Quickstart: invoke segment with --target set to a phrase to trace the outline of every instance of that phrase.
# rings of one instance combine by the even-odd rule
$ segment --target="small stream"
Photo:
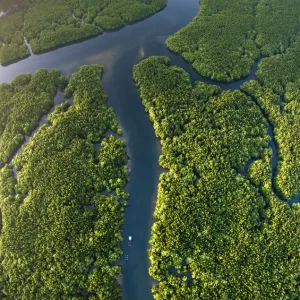
[[[272,125],[260,107],[256,102],[255,100],[254,100],[256,104],[260,109],[266,120],[267,120],[268,124],[267,134],[268,134],[270,138],[270,143],[269,141],[268,147],[272,149],[271,166],[271,175],[272,189],[277,199],[291,206],[292,204],[299,203],[300,201],[300,193],[292,198],[288,200],[284,200],[280,192],[277,190],[275,182],[275,178],[277,169],[278,159],[278,146],[275,139],[274,130]],[[243,172],[243,175],[246,176],[247,171],[251,164],[257,160],[257,158],[252,158],[246,162]],[[279,105],[281,108],[283,101],[283,97],[281,97]]]
[[[275,183],[275,179],[277,167],[278,159],[278,146],[275,139],[273,127],[268,120],[268,135],[269,135],[271,139],[269,143],[269,146],[272,150],[271,166],[272,174],[271,178],[272,182],[272,188],[275,195],[277,199],[290,205],[297,203],[300,201],[300,193],[292,198],[286,201],[283,198],[277,189]]]
[[[34,55],[32,49],[30,45],[27,41],[24,35],[24,41],[29,51],[31,56]]]
[[[154,221],[153,216],[159,176],[163,171],[159,166],[158,162],[161,151],[159,140],[155,136],[154,129],[144,108],[132,77],[132,69],[135,64],[148,57],[155,55],[161,55],[170,57],[172,64],[181,67],[191,75],[191,82],[199,81],[220,86],[224,90],[230,90],[239,89],[244,82],[254,78],[259,61],[256,62],[247,78],[231,83],[217,83],[201,76],[195,72],[190,64],[185,61],[182,57],[171,52],[165,47],[165,40],[190,22],[197,15],[199,7],[199,0],[169,0],[166,8],[160,12],[138,23],[126,26],[119,31],[108,33],[49,52],[38,55],[32,55],[28,58],[6,67],[0,67],[0,82],[9,82],[17,75],[29,72],[33,74],[40,68],[50,69],[59,68],[64,76],[70,77],[81,66],[87,64],[102,64],[105,70],[103,78],[103,87],[108,96],[108,105],[113,107],[127,143],[127,151],[130,158],[130,174],[127,189],[130,195],[129,204],[125,212],[125,223],[122,228],[124,239],[122,246],[124,253],[121,259],[122,271],[123,275],[121,281],[125,300],[153,300],[151,289],[153,281],[148,274],[149,263],[148,252],[151,227]],[[277,151],[272,130],[269,133],[272,139],[269,145],[275,149],[272,161],[272,171],[275,175]],[[59,93],[56,97],[55,105],[61,103],[63,98]],[[128,236],[132,236],[131,246],[128,243]],[[39,126],[45,123],[47,115],[41,121]],[[99,143],[95,145],[95,150],[99,148]],[[248,161],[248,167],[253,161]]]
[[[64,93],[59,91],[57,91],[57,93],[54,99],[54,103],[52,107],[49,112],[44,115],[39,122],[35,129],[30,135],[31,136],[25,136],[25,140],[21,147],[12,155],[8,162],[8,164],[12,164],[12,161],[16,155],[22,152],[22,147],[28,143],[29,141],[39,129],[41,126],[47,123],[47,119],[49,115],[53,112],[54,112],[56,106],[63,103],[64,101]],[[15,167],[13,165],[13,170],[14,176],[17,180],[18,177],[18,173]]]
[[[28,143],[29,141],[39,129],[41,126],[47,123],[47,119],[49,115],[53,112],[54,112],[56,106],[63,103],[64,101],[64,93],[60,91],[57,91],[57,93],[54,99],[53,105],[49,112],[44,115],[40,120],[33,132],[29,135],[31,136],[25,136],[25,141],[22,145],[13,155],[8,162],[10,165],[12,162],[12,161],[16,154],[18,154],[22,152],[22,147]]]

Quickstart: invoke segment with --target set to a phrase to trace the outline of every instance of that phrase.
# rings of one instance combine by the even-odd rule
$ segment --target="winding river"
[[[129,183],[127,189],[130,194],[129,205],[125,214],[125,223],[123,227],[124,241],[122,245],[124,252],[122,259],[123,273],[122,280],[124,299],[133,300],[152,300],[151,287],[153,283],[148,274],[149,261],[147,252],[151,226],[153,221],[152,215],[154,208],[154,201],[156,197],[158,180],[161,170],[158,164],[158,160],[160,153],[160,145],[158,140],[155,136],[153,128],[143,107],[136,88],[132,78],[132,71],[133,65],[146,58],[153,55],[162,55],[169,56],[173,63],[183,68],[191,75],[191,81],[199,80],[209,83],[216,83],[200,76],[180,57],[167,50],[165,46],[165,39],[190,22],[197,14],[199,7],[199,0],[169,0],[168,5],[164,10],[141,22],[127,26],[117,32],[105,33],[95,38],[58,49],[54,51],[39,55],[33,55],[15,64],[5,67],[0,67],[0,82],[8,82],[17,75],[29,72],[33,73],[40,68],[50,69],[59,68],[67,78],[82,65],[95,63],[104,65],[105,71],[103,78],[103,84],[105,91],[108,95],[108,103],[114,110],[127,142],[131,170]],[[248,78],[228,84],[224,83],[217,84],[224,90],[233,89],[238,89],[243,82],[253,78],[257,67],[256,62]],[[132,246],[128,246],[128,236],[132,236]],[[127,261],[124,256],[129,256]]]

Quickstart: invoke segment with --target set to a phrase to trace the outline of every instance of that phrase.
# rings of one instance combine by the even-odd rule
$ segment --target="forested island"
[[[300,219],[300,204],[290,206],[278,199],[272,186],[271,165],[272,149],[268,148],[269,139],[267,116],[275,127],[275,136],[279,149],[279,161],[276,176],[276,185],[285,199],[299,193],[299,150],[297,137],[299,122],[299,81],[295,81],[297,75],[291,70],[274,77],[283,84],[283,78],[290,76],[291,81],[285,85],[284,103],[280,105],[280,96],[262,78],[267,70],[278,67],[271,57],[262,61],[258,74],[258,81],[246,83],[241,90],[222,92],[219,87],[198,82],[191,86],[189,75],[179,67],[171,66],[168,57],[150,57],[134,67],[134,77],[139,88],[141,97],[162,146],[162,153],[159,163],[167,171],[160,176],[156,206],[154,214],[155,220],[152,230],[149,255],[151,260],[150,275],[160,283],[152,289],[156,299],[299,299],[300,287],[299,275]],[[254,161],[243,175],[244,167],[250,160]],[[268,78],[275,86],[280,90],[280,85]],[[281,56],[279,60],[287,59],[288,53]]]
[[[63,90],[66,84],[66,78],[60,75],[60,70],[52,70],[51,73],[41,68],[35,75],[27,74],[19,75],[9,84],[6,83],[0,84],[0,169],[5,164],[15,151],[19,149],[24,142],[25,136],[29,136],[35,128],[41,118],[53,105],[53,101],[58,89]]]
[[[32,57],[33,68],[19,64],[25,74],[17,76],[9,83],[0,83],[0,300],[35,299],[148,300],[150,288],[140,298],[138,293],[153,282],[152,294],[156,300],[209,300],[213,299],[270,300],[300,300],[300,121],[300,6],[298,0],[202,0],[198,15],[190,24],[173,18],[174,6],[162,19],[173,30],[161,32],[156,17],[138,31],[131,31],[122,37],[128,44],[114,40],[113,45],[90,52],[82,46],[80,55],[68,60],[59,51],[52,61],[45,56]],[[6,65],[31,55],[27,43],[36,54],[116,29],[151,15],[165,7],[167,0],[3,0],[0,4],[0,64]],[[102,84],[103,65],[79,66],[95,55],[97,62],[105,50],[110,55],[111,72],[103,82],[115,98],[110,104],[122,111],[120,123],[128,135],[125,143],[113,109],[109,108]],[[149,232],[140,227],[142,218],[152,225],[152,210],[132,205],[129,217],[124,215],[129,195],[126,191],[130,190],[133,200],[131,204],[156,198],[149,253],[150,263],[149,275],[139,262],[144,262]],[[189,70],[189,64],[212,85],[191,80],[197,76],[171,64],[170,58],[156,55],[167,35],[166,47],[184,58],[176,60]],[[133,118],[140,100],[137,91],[151,122],[147,123],[161,143],[161,149],[155,144],[151,150],[152,138],[140,118]],[[247,77],[255,62],[258,67],[253,78],[229,86],[228,82]],[[156,196],[151,194],[156,187],[155,176],[160,171],[154,165],[161,150],[159,164],[162,168]],[[64,91],[64,102],[54,108],[55,96]],[[48,68],[54,60],[57,68],[50,71],[41,68],[34,74],[25,73],[41,67]],[[129,169],[126,144],[134,155]],[[69,80],[62,76],[74,68],[80,66]],[[132,245],[123,239],[131,234],[132,226],[134,230]],[[1,69],[11,76],[14,66]],[[133,62],[133,78],[136,84],[129,80]],[[37,128],[43,115],[46,123]],[[236,90],[222,90],[218,85],[227,88],[232,87]],[[130,122],[123,122],[127,111]],[[126,280],[120,282],[122,271]],[[128,188],[129,170],[132,177]],[[116,45],[122,50],[114,53]]]
[[[104,31],[109,31],[118,29],[128,24],[144,18],[162,9],[166,4],[168,0],[70,0],[66,1],[52,0],[34,0],[21,2],[17,1],[4,2],[2,6],[5,11],[8,10],[7,15],[0,17],[0,64],[7,65],[30,55],[30,51],[26,45],[24,38],[30,44],[32,51],[36,54],[44,52],[72,42],[82,40],[100,34]]]
[[[128,177],[126,145],[120,138],[105,135],[108,130],[120,134],[121,130],[118,125],[113,110],[107,107],[106,98],[101,83],[103,67],[99,65],[81,66],[72,76],[65,90],[65,98],[74,97],[74,105],[67,100],[56,108],[48,118],[48,123],[43,125],[23,148],[10,165],[6,164],[0,172],[0,299],[121,299],[121,288],[117,278],[121,273],[121,267],[116,264],[122,253],[120,243],[123,238],[121,232],[121,225],[124,221],[124,208],[128,195],[124,190]],[[0,90],[7,90],[7,94],[0,94],[7,99],[14,98],[16,93],[32,95],[31,89],[45,93],[45,99],[52,97],[59,82],[64,81],[57,70],[50,72],[41,69],[32,78],[28,75],[19,76],[9,84],[2,85]],[[11,101],[11,110],[19,104]],[[1,121],[9,125],[11,119]],[[95,143],[101,145],[96,151]],[[42,74],[44,78],[41,86]]]
[[[300,29],[299,17],[300,13],[299,0],[274,0],[270,1],[266,0],[246,0],[242,1],[238,0],[202,0],[200,10],[198,16],[188,25],[167,40],[167,48],[182,55],[187,61],[192,63],[194,68],[203,76],[208,77],[215,80],[228,82],[245,77],[250,73],[251,68],[254,63],[260,56],[264,57],[284,53],[289,46],[295,41]]]

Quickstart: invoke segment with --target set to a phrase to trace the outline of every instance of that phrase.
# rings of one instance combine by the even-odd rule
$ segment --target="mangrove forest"
[[[0,300],[296,300],[300,300],[300,0],[1,0],[0,8]]]
[[[258,81],[248,82],[239,90],[222,92],[219,87],[198,82],[191,84],[189,76],[183,69],[171,65],[168,57],[151,57],[134,66],[134,75],[144,106],[152,122],[156,135],[161,140],[162,152],[159,162],[166,171],[160,177],[150,243],[150,275],[160,283],[152,288],[156,299],[299,299],[300,285],[299,268],[300,226],[300,208],[298,204],[288,205],[285,200],[299,192],[299,125],[299,80],[287,83],[283,102],[280,106],[280,95],[262,81],[264,71],[276,66],[270,58],[262,62],[258,74]],[[275,179],[275,185],[283,199],[277,193],[273,186],[271,158],[273,149],[269,147],[268,119],[274,127],[275,138],[279,148],[279,158]],[[245,165],[252,161],[250,165],[244,174]],[[288,76],[288,72],[281,77]]]
[[[104,31],[109,31],[118,29],[128,24],[144,18],[162,9],[166,4],[167,0],[69,0],[65,1],[55,0],[30,0],[19,3],[21,1],[10,1],[10,7],[14,8],[8,11],[7,15],[0,17],[0,64],[7,65],[18,60],[29,56],[30,52],[26,44],[26,40],[29,43],[34,54],[41,53],[75,41],[79,41],[100,34]],[[8,7],[3,5],[3,9]]]
[[[65,98],[73,98],[74,104],[67,100],[56,108],[46,122],[14,158],[12,164],[7,164],[0,170],[0,210],[1,214],[0,257],[0,299],[121,299],[121,288],[117,278],[121,273],[121,268],[117,263],[122,253],[120,243],[122,239],[121,226],[124,221],[124,209],[128,195],[124,190],[128,177],[126,146],[123,140],[105,133],[109,130],[117,134],[121,132],[112,109],[107,107],[106,98],[101,83],[103,67],[99,65],[81,66],[72,76],[65,90]],[[17,78],[5,88],[12,94],[12,85],[16,91],[24,92],[35,78],[26,75]],[[53,78],[57,80],[58,70],[46,74],[48,81],[40,89],[47,87],[51,95],[55,90]],[[100,142],[99,150],[94,146]]]

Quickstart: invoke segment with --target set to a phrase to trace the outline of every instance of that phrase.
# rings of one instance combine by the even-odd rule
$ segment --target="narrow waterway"
[[[269,135],[271,139],[269,143],[269,147],[272,149],[271,168],[272,172],[271,174],[272,188],[275,195],[278,200],[286,203],[289,205],[291,205],[300,201],[300,193],[287,201],[285,201],[279,191],[277,190],[275,182],[275,178],[277,169],[278,161],[278,146],[275,139],[274,132],[273,128],[270,122],[268,120],[268,135]]]
[[[29,142],[30,138],[34,136],[34,135],[38,130],[41,126],[47,123],[47,119],[49,115],[53,112],[56,106],[63,103],[64,101],[64,93],[60,91],[58,91],[54,99],[53,104],[54,104],[52,108],[49,111],[49,112],[44,115],[40,120],[38,124],[34,130],[30,135],[31,136],[25,136],[25,140],[21,147],[11,156],[8,162],[9,163],[11,163],[15,155],[21,153],[22,151],[22,147]]]
[[[60,69],[63,75],[70,77],[72,73],[76,71],[79,66],[87,64],[104,64],[105,72],[103,78],[103,84],[105,91],[108,95],[108,105],[113,107],[127,143],[127,149],[130,160],[129,165],[131,169],[129,181],[127,189],[130,194],[129,204],[125,213],[125,223],[123,227],[124,241],[122,245],[124,253],[121,259],[122,271],[123,275],[121,279],[123,290],[124,299],[133,300],[148,300],[153,299],[151,292],[152,280],[148,274],[149,263],[148,254],[150,232],[153,221],[152,216],[155,204],[159,175],[162,171],[157,163],[160,153],[160,145],[158,140],[155,136],[154,131],[142,104],[139,95],[132,78],[133,65],[147,57],[154,55],[166,55],[171,57],[173,64],[177,64],[192,72],[191,67],[178,56],[169,52],[165,47],[164,42],[168,37],[187,24],[196,16],[199,6],[199,0],[169,0],[168,5],[164,10],[141,22],[127,26],[119,31],[111,33],[106,33],[95,38],[39,55],[32,55],[26,59],[6,67],[0,67],[0,82],[9,82],[17,75],[28,72],[35,73],[38,69],[43,68],[50,70],[54,68]],[[128,245],[128,235],[132,236],[131,246]],[[39,126],[45,123],[46,116],[40,121]]]
[[[151,292],[152,281],[148,274],[149,261],[147,250],[149,246],[150,231],[153,220],[152,216],[156,198],[159,175],[162,171],[157,163],[160,153],[160,145],[158,140],[155,136],[153,128],[143,107],[132,77],[132,71],[133,65],[150,56],[157,55],[163,55],[171,58],[172,64],[180,66],[190,74],[192,82],[196,80],[219,85],[223,90],[237,89],[246,81],[254,78],[258,62],[254,65],[248,78],[228,84],[224,83],[217,83],[201,77],[179,56],[167,50],[165,46],[165,40],[191,21],[197,14],[199,7],[199,0],[169,0],[167,6],[164,10],[141,22],[127,26],[116,32],[106,33],[95,38],[39,55],[33,55],[15,64],[5,67],[0,67],[0,82],[8,82],[17,75],[28,72],[33,73],[40,68],[51,69],[56,68],[60,69],[63,75],[69,77],[79,66],[87,64],[104,64],[105,72],[103,78],[103,84],[105,91],[108,95],[108,104],[113,107],[127,143],[127,149],[130,160],[131,171],[127,189],[130,194],[129,205],[125,213],[125,223],[123,227],[124,241],[122,245],[124,252],[121,262],[123,268],[122,285],[125,300],[153,300]],[[128,236],[132,236],[131,246],[128,245]]]
[[[290,199],[286,201],[278,190],[275,183],[275,178],[277,171],[278,159],[278,145],[275,138],[273,126],[266,116],[263,111],[255,100],[256,99],[252,98],[253,100],[259,108],[267,121],[268,125],[267,134],[269,135],[270,139],[268,146],[268,147],[272,149],[271,166],[271,177],[272,189],[278,201],[281,201],[290,205],[300,202],[300,193],[296,195]],[[244,167],[243,173],[243,176],[246,176],[248,168],[249,168],[251,164],[257,160],[257,158],[250,158],[246,163]],[[283,102],[283,98],[282,96],[280,101],[279,106],[281,106]]]
[[[151,292],[151,281],[148,274],[148,257],[147,250],[149,247],[148,243],[150,236],[152,209],[152,205],[155,199],[160,170],[158,165],[158,161],[160,153],[160,146],[140,100],[138,91],[132,79],[132,65],[139,60],[135,49],[126,52],[120,57],[112,71],[112,78],[106,86],[106,90],[109,95],[109,103],[113,106],[127,140],[128,154],[130,158],[129,166],[131,170],[129,182],[127,189],[130,195],[129,205],[126,209],[125,218],[125,225],[123,229],[124,237],[124,241],[122,244],[124,255],[122,263],[123,267],[123,291],[124,299],[153,299]],[[132,236],[131,246],[128,245],[128,236]],[[124,65],[125,60],[128,63]]]

